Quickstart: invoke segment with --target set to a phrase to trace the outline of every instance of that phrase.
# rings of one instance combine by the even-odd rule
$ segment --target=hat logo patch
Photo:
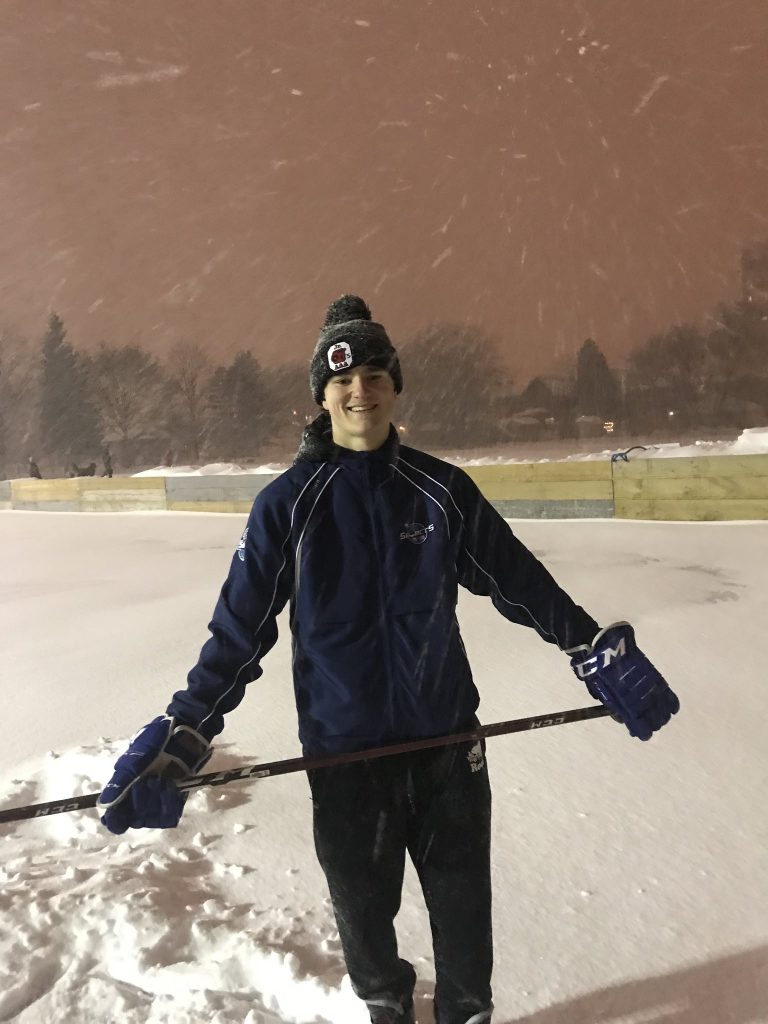
[[[353,359],[351,348],[347,342],[342,341],[333,345],[328,351],[328,363],[331,370],[336,371],[342,370],[351,366]]]

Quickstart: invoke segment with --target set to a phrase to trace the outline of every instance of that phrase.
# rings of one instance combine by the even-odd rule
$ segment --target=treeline
[[[768,413],[768,308],[747,301],[721,306],[703,329],[688,325],[677,326],[650,339],[630,356],[626,382],[626,418],[634,429],[655,429],[671,411],[687,427],[745,427],[765,424]]]
[[[44,476],[64,475],[72,465],[97,461],[108,446],[118,470],[133,470],[162,462],[261,461],[287,457],[296,447],[302,427],[317,412],[309,393],[306,362],[265,368],[249,350],[240,351],[228,364],[217,364],[203,348],[181,342],[162,360],[135,344],[100,347],[90,354],[74,348],[61,317],[53,313],[41,344],[35,345],[7,331],[0,333],[0,476],[23,475],[29,455],[39,460]],[[558,377],[536,377],[518,391],[498,344],[476,328],[437,324],[398,346],[406,385],[398,407],[398,426],[409,441],[433,447],[458,447],[518,440],[602,434],[610,423],[616,433],[650,436],[670,430],[762,425],[768,414],[768,314],[748,302],[721,306],[703,329],[683,324],[653,337],[633,352],[620,372],[610,366],[598,345],[589,338],[581,346],[570,372]]]
[[[7,331],[0,336],[0,475],[25,473],[27,457],[34,456],[46,476],[66,475],[72,466],[98,461],[108,447],[117,469],[130,470],[158,464],[226,460],[247,460],[258,456],[269,444],[303,426],[311,407],[306,368],[290,367],[263,369],[251,351],[240,351],[228,365],[216,364],[200,346],[179,342],[162,361],[138,345],[100,346],[93,354],[77,350],[68,338],[62,318],[53,313],[39,349]]]
[[[676,325],[656,335],[631,352],[621,370],[611,368],[597,344],[590,338],[580,347],[573,373],[560,378],[534,378],[521,393],[501,400],[502,417],[507,417],[518,436],[526,421],[534,436],[547,435],[561,437],[598,435],[611,423],[615,433],[649,438],[691,431],[756,426],[768,423],[768,311],[746,301],[720,306],[702,328],[690,324]]]
[[[756,426],[768,423],[768,310],[745,301],[720,306],[701,328],[685,323],[653,336],[630,354],[624,367],[612,368],[595,340],[587,339],[580,347],[571,369],[560,376],[536,377],[518,391],[507,372],[498,347],[474,329],[434,326],[401,349],[406,385],[400,409],[405,427],[417,442],[440,447],[470,446],[511,441],[623,434],[650,438],[699,430]]]

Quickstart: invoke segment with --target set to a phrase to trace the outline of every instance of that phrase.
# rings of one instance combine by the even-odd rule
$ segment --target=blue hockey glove
[[[584,681],[590,694],[605,705],[627,728],[631,735],[646,741],[680,709],[679,700],[660,673],[637,647],[633,627],[625,622],[617,622],[603,629],[589,646],[585,645],[565,652],[571,655],[571,665],[578,678]]]
[[[133,737],[128,748],[115,763],[113,776],[100,795],[97,805],[102,812],[101,821],[113,834],[122,834],[129,828],[170,828],[178,825],[188,794],[179,791],[175,782],[199,771],[211,755],[209,742],[200,733],[168,716],[160,716],[144,727]]]

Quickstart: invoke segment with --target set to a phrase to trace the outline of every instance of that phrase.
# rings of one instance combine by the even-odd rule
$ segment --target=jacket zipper
[[[393,712],[394,678],[389,630],[389,622],[387,597],[384,578],[384,560],[382,556],[382,548],[373,482],[370,471],[366,466],[366,482],[368,489],[368,498],[371,520],[371,525],[378,569],[378,582],[380,602],[379,628],[382,640],[382,644],[385,654],[385,662],[387,670],[387,676],[388,726],[393,727]]]

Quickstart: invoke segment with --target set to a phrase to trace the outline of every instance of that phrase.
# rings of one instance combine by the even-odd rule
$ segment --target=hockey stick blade
[[[595,706],[491,724],[460,733],[404,742],[361,751],[317,757],[287,759],[269,763],[251,765],[191,777],[178,783],[178,788],[183,791],[209,786],[218,786],[251,779],[256,779],[362,761],[477,740],[518,732],[530,731],[573,722],[600,718],[610,715],[610,711],[602,705]],[[99,794],[89,794],[54,801],[0,810],[0,824],[17,821],[47,817],[51,815],[96,807]]]

